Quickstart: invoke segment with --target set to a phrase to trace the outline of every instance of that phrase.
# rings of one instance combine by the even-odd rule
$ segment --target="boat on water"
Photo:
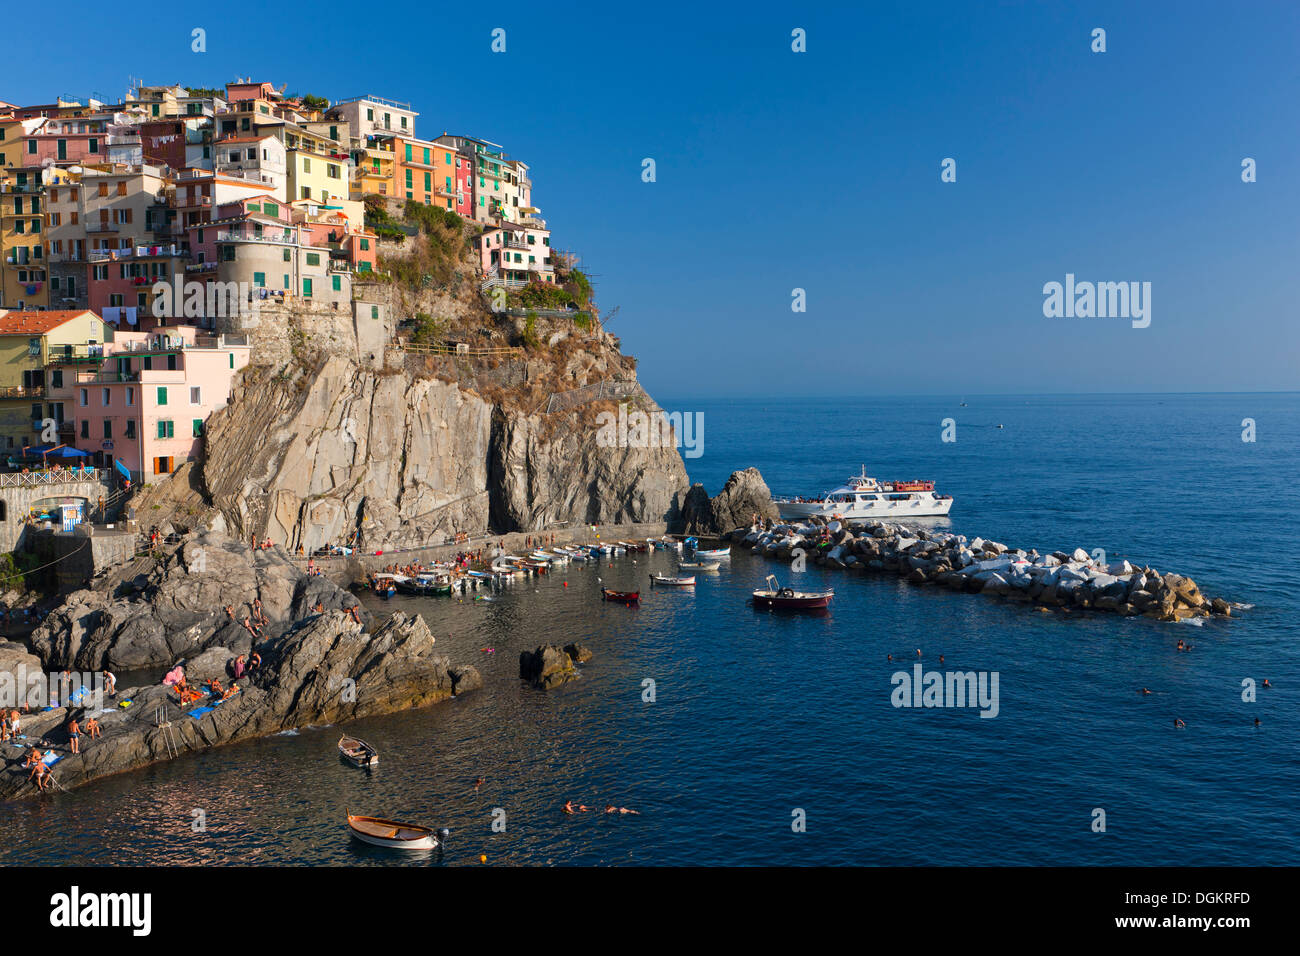
[[[662,574],[651,574],[650,578],[652,585],[659,586],[686,587],[694,586],[696,582],[695,576],[670,576]]]
[[[411,580],[408,576],[382,572],[372,575],[372,589],[375,593],[385,597],[391,597],[401,587],[405,587]]]
[[[632,605],[639,604],[640,597],[639,591],[625,592],[611,590],[607,588],[601,588],[603,600]]]
[[[953,496],[935,493],[935,483],[929,480],[883,481],[867,476],[863,465],[861,474],[849,478],[846,484],[817,497],[808,498],[783,496],[773,499],[781,519],[796,520],[817,517],[849,521],[882,518],[894,519],[918,517],[947,516],[953,505]]]
[[[436,831],[432,828],[416,824],[404,823],[383,818],[351,814],[347,812],[347,822],[353,836],[362,841],[377,846],[398,849],[431,849],[440,845],[439,837],[445,839],[448,833],[446,828]]]
[[[338,748],[340,759],[353,766],[363,768],[376,766],[380,760],[376,749],[362,740],[344,735],[338,743]]]
[[[810,592],[796,591],[787,587],[780,587],[774,574],[766,577],[767,588],[757,589],[752,592],[754,606],[781,609],[818,609],[827,607],[834,595],[834,590],[814,591]]]
[[[450,576],[447,572],[440,571],[420,572],[412,577],[408,577],[397,583],[398,589],[405,593],[417,595],[426,595],[431,594],[442,595],[451,594],[452,584]]]
[[[720,568],[720,563],[716,561],[699,561],[695,562],[679,562],[678,566],[679,570],[687,570],[699,572],[717,572]]]
[[[697,538],[689,537],[684,540],[685,547],[691,551],[696,561],[703,562],[708,562],[726,560],[731,556],[730,547],[715,549],[701,549]]]

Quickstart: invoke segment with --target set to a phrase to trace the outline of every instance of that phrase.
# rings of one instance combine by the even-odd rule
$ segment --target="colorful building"
[[[233,378],[249,361],[250,352],[245,336],[209,336],[190,325],[154,332],[118,332],[100,356],[55,355],[50,368],[49,401],[62,407],[64,437],[71,445],[89,453],[97,466],[109,467],[119,460],[137,481],[151,481],[168,475],[200,454],[205,424],[211,413],[229,404]]]
[[[87,311],[8,312],[0,316],[0,447],[7,451],[37,444],[58,444],[42,439],[48,421],[63,422],[64,410],[58,399],[48,395],[46,369],[54,356],[86,355],[103,349],[105,336],[111,333],[94,313]]]

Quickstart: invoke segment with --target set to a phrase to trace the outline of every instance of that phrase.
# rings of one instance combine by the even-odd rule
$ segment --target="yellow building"
[[[58,444],[62,439],[48,442],[49,434],[41,436],[49,419],[60,424],[64,419],[63,403],[47,401],[47,383],[61,388],[61,381],[46,382],[46,368],[55,357],[62,363],[85,362],[93,366],[102,361],[102,347],[109,330],[95,313],[90,311],[47,311],[8,312],[0,316],[0,450],[7,451],[37,444]],[[62,375],[62,370],[53,370],[52,375]]]
[[[0,307],[18,310],[46,309],[49,304],[48,278],[44,250],[44,198],[40,167],[0,169]]]
[[[338,198],[348,199],[350,190],[348,161],[335,154],[301,148],[287,150],[288,180],[287,200],[291,202],[298,199],[309,199],[325,201]]]

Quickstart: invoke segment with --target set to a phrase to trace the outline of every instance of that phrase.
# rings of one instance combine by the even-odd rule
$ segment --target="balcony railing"
[[[246,234],[234,232],[218,232],[216,242],[262,242],[283,245],[296,245],[295,239],[283,235],[278,237],[272,236]]]
[[[0,388],[0,398],[42,398],[46,395],[46,390],[44,386],[10,386]]]
[[[113,474],[111,469],[97,469],[93,467],[72,467],[24,472],[12,472],[0,473],[0,488],[19,487],[28,487],[91,481],[100,481],[108,484]]]

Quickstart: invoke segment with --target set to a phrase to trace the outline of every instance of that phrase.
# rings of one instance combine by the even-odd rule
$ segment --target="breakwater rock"
[[[322,576],[307,576],[281,548],[257,549],[213,531],[188,535],[174,548],[103,575],[88,588],[70,594],[31,635],[31,647],[48,669],[123,670],[151,666],[166,666],[211,647],[224,647],[238,654],[247,654],[255,637],[241,622],[251,615],[253,600],[259,600],[270,623],[261,629],[263,639],[281,633],[321,610],[341,610],[358,604],[357,599]],[[371,615],[359,606],[358,614],[363,624],[371,623]]]
[[[1127,560],[1102,565],[1082,549],[1044,553],[1014,548],[978,537],[971,539],[954,533],[874,521],[853,530],[838,521],[775,525],[769,530],[738,530],[731,539],[750,545],[756,553],[781,560],[803,558],[821,566],[842,568],[865,573],[894,573],[917,585],[930,584],[1034,605],[1087,608],[1166,621],[1230,614],[1232,605],[1223,599],[1206,597],[1192,578],[1132,565]]]
[[[103,713],[64,708],[23,716],[24,741],[60,755],[51,768],[57,785],[65,789],[182,754],[307,725],[334,723],[428,705],[469,689],[479,677],[472,667],[457,668],[434,650],[434,638],[422,618],[397,614],[373,632],[366,632],[347,613],[335,610],[313,615],[258,646],[264,665],[250,676],[234,681],[240,691],[215,706],[207,698],[181,709],[171,689],[160,685],[120,689],[116,700],[105,697]],[[28,751],[10,744],[1,745],[0,800],[37,793],[21,763]],[[186,675],[192,687],[215,676],[225,684],[233,648],[212,647],[186,664]],[[69,752],[66,724],[71,714],[84,725],[86,716],[97,716],[104,736],[91,740],[82,734],[80,755]]]
[[[591,659],[592,653],[583,645],[570,644],[563,648],[553,645],[540,645],[533,651],[522,651],[520,657],[520,678],[531,682],[533,687],[543,690],[549,690],[581,677],[575,666],[575,662],[584,662]]]
[[[752,467],[731,474],[720,493],[710,498],[702,484],[694,484],[682,494],[679,512],[669,523],[669,530],[679,534],[714,536],[728,534],[739,528],[752,527],[756,514],[760,521],[778,520],[778,512],[770,491],[758,469]]]

